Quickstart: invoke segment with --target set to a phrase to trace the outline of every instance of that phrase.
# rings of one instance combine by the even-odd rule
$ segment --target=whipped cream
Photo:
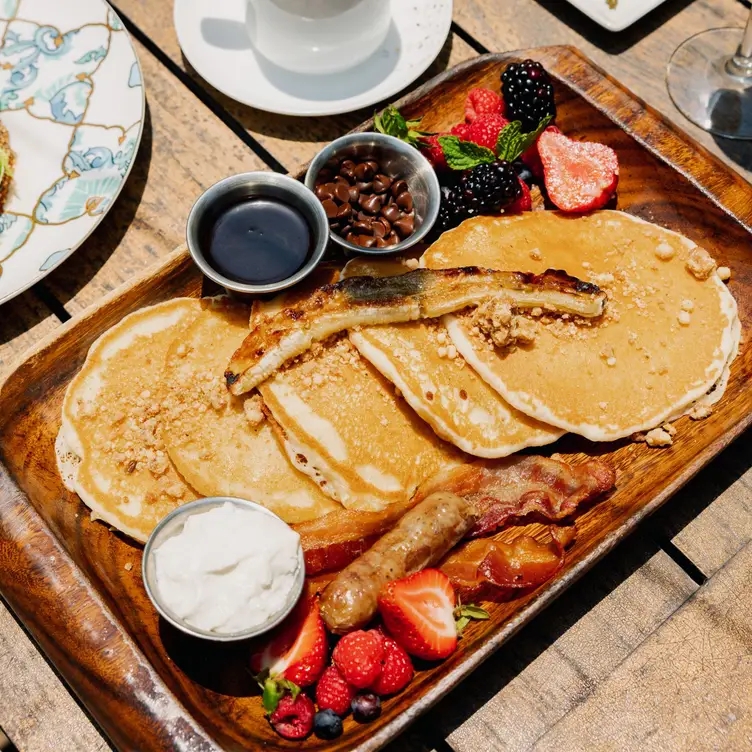
[[[188,516],[181,532],[167,539],[153,551],[157,589],[162,603],[167,609],[193,627],[222,634],[229,634],[262,626],[279,614],[285,608],[300,573],[300,536],[279,518],[227,501],[222,506]]]

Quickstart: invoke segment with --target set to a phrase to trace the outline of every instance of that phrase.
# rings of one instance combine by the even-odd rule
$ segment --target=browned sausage
[[[330,631],[341,634],[363,627],[377,612],[379,592],[384,585],[437,563],[475,525],[477,514],[472,504],[461,497],[447,492],[438,492],[429,496],[406,513],[395,527],[378,540],[372,547],[338,574],[323,592],[320,603],[322,616]]]

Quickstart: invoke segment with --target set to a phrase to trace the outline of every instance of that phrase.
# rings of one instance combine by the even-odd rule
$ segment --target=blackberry
[[[539,62],[528,59],[520,63],[509,64],[501,76],[503,97],[506,107],[507,118],[521,121],[523,132],[532,132],[537,128],[540,121],[546,116],[556,117],[553,86],[549,75]]]
[[[521,190],[516,172],[511,164],[506,161],[498,161],[490,164],[481,164],[463,174],[457,190],[462,195],[465,208],[476,213],[495,213],[519,197]]]
[[[451,229],[470,217],[480,214],[490,214],[498,212],[501,208],[511,203],[520,196],[521,190],[515,169],[507,161],[500,161],[489,164],[481,164],[470,170],[463,172],[455,188],[443,188],[441,202],[436,227],[441,232]]]

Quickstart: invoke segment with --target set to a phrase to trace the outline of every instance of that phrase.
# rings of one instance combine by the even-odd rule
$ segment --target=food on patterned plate
[[[202,311],[172,343],[168,351],[163,376],[164,395],[159,419],[163,426],[162,436],[171,460],[184,479],[200,493],[207,496],[233,496],[250,499],[265,506],[290,524],[315,519],[339,508],[317,485],[295,469],[281,450],[272,428],[263,411],[263,403],[259,395],[235,397],[224,386],[223,372],[228,359],[247,333],[250,306],[225,298],[205,301]]]
[[[563,431],[534,420],[516,410],[480,378],[457,352],[440,320],[434,319],[403,324],[363,327],[349,332],[349,337],[362,356],[392,382],[415,412],[430,425],[438,436],[472,455],[483,457],[503,457],[527,447],[549,444],[563,435]],[[343,269],[343,276],[384,276],[404,273],[406,267],[400,260],[355,258]],[[520,323],[534,328],[534,321],[520,317]]]
[[[310,298],[294,306],[290,306],[257,322],[232,358],[225,374],[228,386],[233,394],[245,393],[264,381],[285,363],[310,349],[312,345],[347,329],[363,325],[387,324],[435,317],[495,300],[520,311],[542,307],[563,314],[591,317],[601,316],[605,305],[605,296],[596,286],[551,270],[538,275],[493,271],[493,267],[481,268],[469,265],[464,268],[434,270],[418,269],[399,276],[378,278],[368,277],[349,278],[315,291]]]
[[[431,268],[451,268],[468,263],[538,272],[551,267],[565,270],[602,287],[609,297],[603,318],[595,320],[553,318],[543,308],[538,312],[540,324],[534,345],[510,351],[496,342],[481,310],[443,317],[453,344],[480,376],[518,410],[547,423],[597,441],[613,440],[655,427],[686,410],[720,380],[737,347],[738,318],[735,300],[717,275],[715,262],[705,250],[681,235],[621,212],[605,210],[573,219],[554,212],[534,212],[512,217],[477,217],[444,235],[426,251],[422,263]]]
[[[189,298],[178,298],[130,314],[106,332],[91,346],[84,365],[68,386],[63,405],[61,427],[56,445],[58,466],[66,487],[77,494],[92,511],[92,518],[101,519],[136,540],[144,542],[159,521],[178,506],[197,497],[196,493],[183,479],[168,456],[159,419],[161,398],[158,376],[173,339],[201,313],[201,301]]]

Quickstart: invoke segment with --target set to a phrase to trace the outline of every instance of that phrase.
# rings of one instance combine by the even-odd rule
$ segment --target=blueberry
[[[320,739],[331,740],[337,738],[342,734],[343,726],[341,718],[331,709],[326,709],[317,712],[314,717],[314,732]]]
[[[534,177],[532,172],[522,160],[518,160],[513,163],[513,166],[519,178],[525,182],[530,187],[534,181]]]
[[[359,722],[367,722],[372,721],[378,718],[381,712],[381,702],[379,697],[375,693],[366,692],[355,696],[351,703],[354,719]]]

